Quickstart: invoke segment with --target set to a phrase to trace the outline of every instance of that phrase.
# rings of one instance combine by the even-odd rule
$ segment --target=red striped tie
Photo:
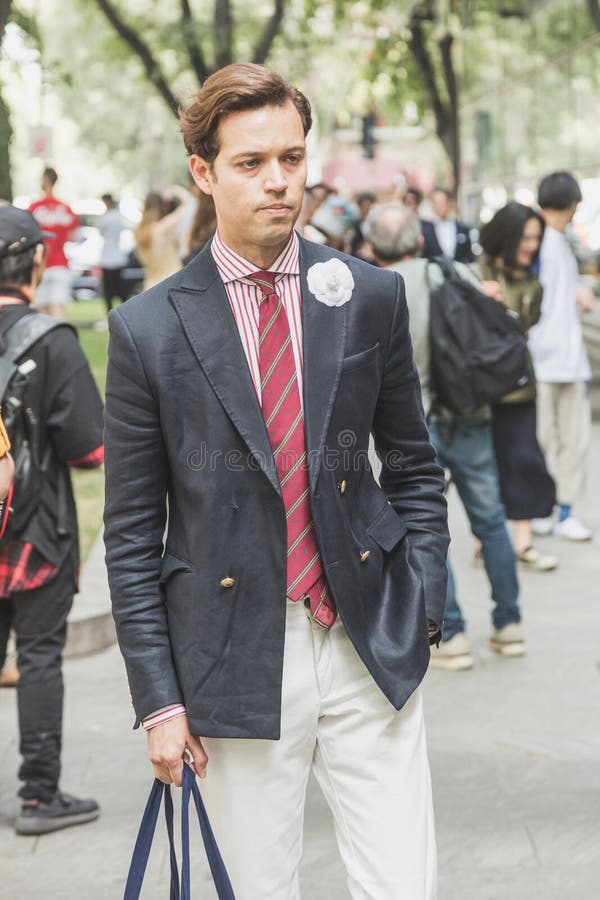
[[[275,288],[275,272],[260,271],[248,276],[263,291],[259,309],[259,366],[261,381],[262,409],[282,490],[287,524],[287,596],[294,601],[309,598],[311,612],[315,622],[328,629],[336,619],[335,605],[324,575],[310,508],[308,470],[302,410],[289,324],[283,303]]]

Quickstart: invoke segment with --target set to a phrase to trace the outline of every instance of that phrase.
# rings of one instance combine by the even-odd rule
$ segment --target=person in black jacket
[[[100,812],[95,800],[82,800],[59,791],[63,697],[61,657],[66,637],[67,618],[77,587],[79,560],[77,516],[69,472],[69,467],[96,467],[103,462],[102,403],[87,361],[72,328],[62,323],[41,337],[20,360],[29,372],[22,403],[35,425],[38,444],[38,459],[44,461],[40,498],[32,514],[15,531],[9,518],[8,530],[0,542],[0,669],[9,628],[16,632],[19,679],[17,694],[22,764],[20,770],[22,808],[15,825],[19,834],[37,835],[95,819]],[[8,205],[0,207],[0,331],[3,341],[13,326],[29,313],[44,266],[44,236],[32,214]],[[16,515],[20,507],[17,487],[11,502]]]
[[[474,256],[471,245],[468,226],[457,219],[453,212],[452,198],[449,192],[440,187],[435,187],[430,196],[430,201],[435,215],[432,221],[422,220],[422,233],[424,241],[422,255],[429,259],[442,256],[448,259],[464,263],[474,262]]]

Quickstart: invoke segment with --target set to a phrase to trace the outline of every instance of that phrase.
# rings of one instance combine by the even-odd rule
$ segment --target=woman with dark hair
[[[145,270],[144,291],[176,272],[181,266],[178,243],[177,230],[181,220],[184,207],[182,203],[189,198],[187,192],[175,184],[164,195],[153,190],[146,195],[142,218],[135,230],[136,253]]]
[[[508,519],[515,521],[514,539],[516,556],[522,564],[536,571],[549,571],[557,567],[557,557],[540,554],[532,545],[531,519],[550,516],[555,502],[555,487],[536,437],[536,392],[533,368],[530,360],[531,383],[504,397],[492,409],[492,431],[498,467],[501,492]],[[517,314],[525,332],[540,319],[543,289],[533,269],[537,260],[544,228],[543,218],[532,209],[518,202],[511,202],[497,212],[481,230],[480,241],[484,254],[478,264],[485,291]]]
[[[198,193],[196,210],[192,224],[183,244],[183,265],[189,263],[202,249],[215,232],[217,227],[216,214],[213,197],[202,192]]]

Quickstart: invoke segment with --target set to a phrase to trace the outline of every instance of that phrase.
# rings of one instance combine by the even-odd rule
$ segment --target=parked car
[[[103,240],[96,223],[101,212],[83,211],[75,208],[80,220],[80,226],[77,240],[66,243],[65,250],[72,276],[72,295],[75,300],[92,299],[102,295],[102,276],[100,262]],[[125,219],[126,225],[121,233],[120,240],[121,249],[127,255],[128,261],[122,275],[125,288],[126,298],[141,291],[144,277],[144,270],[135,254],[135,241],[132,223]]]

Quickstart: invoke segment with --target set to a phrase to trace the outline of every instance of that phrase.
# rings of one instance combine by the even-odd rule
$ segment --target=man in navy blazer
[[[433,221],[421,220],[423,240],[422,256],[428,259],[442,256],[463,263],[469,263],[474,261],[474,255],[472,250],[468,226],[458,220],[452,213],[452,198],[448,191],[438,186],[431,192],[430,199],[434,214]]]
[[[311,122],[309,101],[276,74],[256,65],[233,65],[211,75],[180,121],[195,183],[214,199],[219,227],[213,242],[183,270],[111,312],[106,401],[106,555],[114,614],[137,717],[147,730],[150,759],[157,777],[180,786],[184,758],[204,780],[203,794],[238,900],[296,899],[307,775],[313,770],[331,807],[352,897],[421,900],[436,897],[435,840],[420,685],[429,663],[429,642],[439,640],[446,589],[447,528],[443,478],[429,440],[411,348],[402,278],[300,238],[293,229],[302,201],[306,175],[305,137]],[[319,579],[299,592],[291,572],[306,541]],[[291,409],[295,457],[285,459],[272,428]],[[367,458],[370,434],[383,465],[378,485]],[[288,480],[298,477],[306,486],[291,503]],[[286,374],[275,397],[269,386],[282,365]],[[300,534],[291,539],[298,508],[307,518]]]

